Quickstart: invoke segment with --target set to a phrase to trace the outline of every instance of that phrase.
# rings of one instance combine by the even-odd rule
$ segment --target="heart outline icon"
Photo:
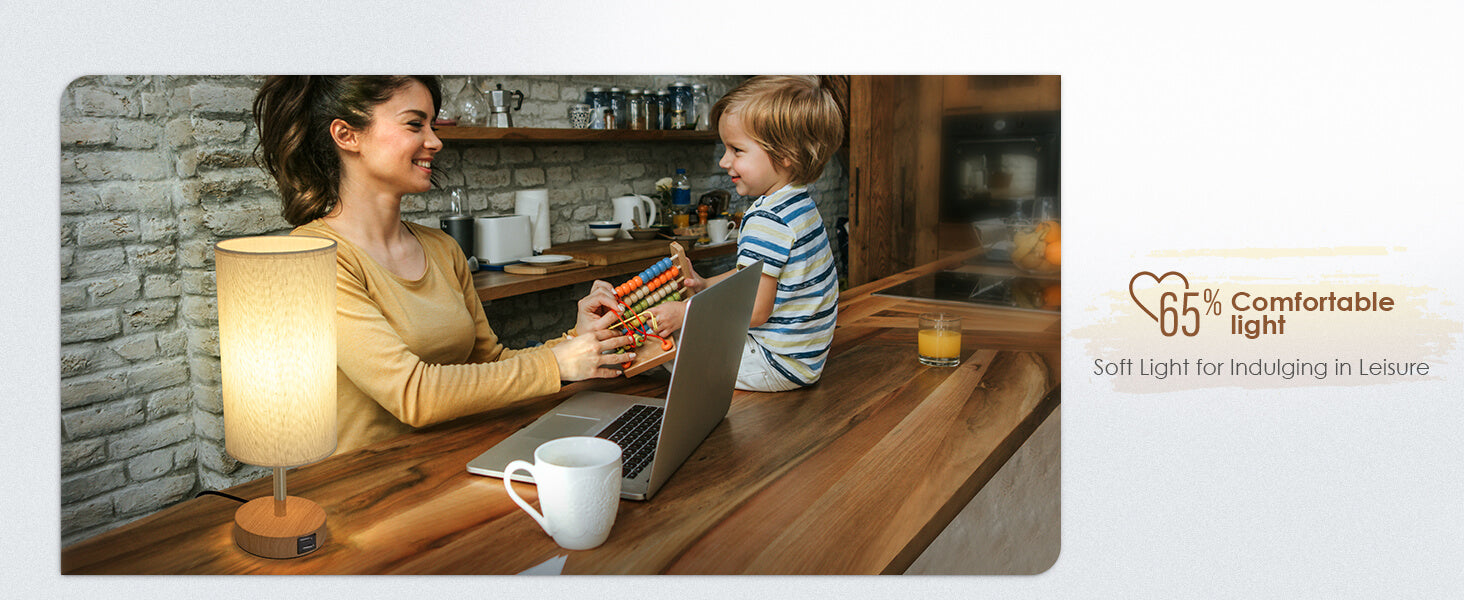
[[[1162,285],[1163,280],[1172,275],[1177,277],[1184,282],[1185,289],[1189,289],[1189,283],[1186,277],[1181,273],[1174,271],[1165,272],[1162,276],[1157,276],[1153,273],[1149,271],[1142,271],[1135,274],[1131,279],[1129,283],[1129,292],[1131,297],[1138,306],[1152,319],[1158,322],[1159,318],[1140,301],[1134,291],[1134,283],[1141,277],[1146,275],[1155,281],[1155,286]]]

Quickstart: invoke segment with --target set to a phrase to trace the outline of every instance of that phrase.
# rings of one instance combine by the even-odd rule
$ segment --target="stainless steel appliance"
[[[504,90],[501,83],[496,85],[496,89],[488,91],[489,104],[491,108],[487,123],[487,127],[513,127],[509,104],[511,99],[517,97],[517,102],[511,110],[520,110],[524,99],[524,94],[517,90],[510,91]]]
[[[943,271],[920,277],[876,293],[876,295],[967,304],[974,304],[992,307],[1057,314],[1061,311],[1059,306],[1050,304],[1046,296],[1048,288],[1060,284],[1056,278],[1033,276],[988,274],[953,271]]]
[[[1039,199],[1048,199],[1054,212],[1060,212],[1060,113],[1056,111],[962,115],[947,116],[944,124],[941,221],[969,223],[986,218],[1032,217]]]

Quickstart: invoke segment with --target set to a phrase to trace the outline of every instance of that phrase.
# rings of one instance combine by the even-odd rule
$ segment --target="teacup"
[[[709,220],[707,224],[707,232],[710,239],[710,243],[715,244],[723,242],[727,240],[733,231],[737,230],[737,225],[727,219],[719,218]]]
[[[606,540],[615,520],[620,498],[622,474],[621,448],[613,442],[600,438],[579,436],[556,439],[540,445],[534,452],[534,463],[518,460],[510,462],[504,469],[504,485],[510,498],[528,513],[563,549],[582,550],[598,547]],[[518,470],[528,471],[537,486],[542,514],[521,498],[514,490],[510,476]]]

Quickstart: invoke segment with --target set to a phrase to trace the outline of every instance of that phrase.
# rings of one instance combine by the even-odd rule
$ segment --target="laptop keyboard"
[[[634,479],[653,459],[664,411],[662,407],[636,404],[632,406],[596,436],[617,443],[622,449],[623,478]]]

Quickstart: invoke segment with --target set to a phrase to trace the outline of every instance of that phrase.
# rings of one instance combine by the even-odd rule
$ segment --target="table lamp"
[[[285,494],[285,470],[328,457],[336,448],[336,344],[335,313],[336,243],[327,239],[298,236],[263,236],[224,240],[215,244],[217,302],[226,451],[240,462],[274,468],[274,495],[246,502],[235,514],[234,541],[246,552],[268,558],[294,558],[314,551],[326,540],[325,513],[315,502]]]

